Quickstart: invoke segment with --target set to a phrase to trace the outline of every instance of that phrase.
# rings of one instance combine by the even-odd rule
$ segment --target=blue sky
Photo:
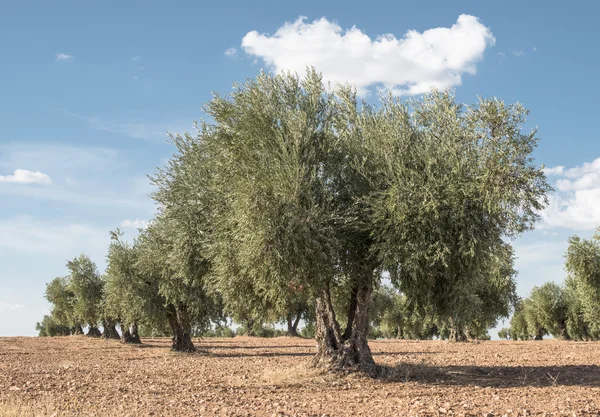
[[[223,3],[132,1],[124,2],[37,1],[0,3],[0,336],[35,334],[35,324],[49,308],[43,296],[46,281],[65,273],[65,261],[82,252],[89,254],[103,271],[110,230],[120,226],[132,236],[136,227],[152,217],[154,207],[147,195],[151,190],[146,176],[168,159],[173,150],[166,142],[166,132],[192,130],[192,121],[203,119],[201,108],[213,92],[228,93],[232,83],[255,75],[260,70],[299,70],[315,64],[328,80],[352,80],[369,101],[381,87],[403,95],[415,94],[431,85],[455,87],[459,101],[473,103],[478,96],[496,96],[508,102],[520,101],[531,110],[529,126],[539,126],[540,143],[535,160],[551,168],[549,180],[557,188],[537,230],[515,241],[520,295],[546,280],[563,280],[562,259],[568,236],[576,233],[588,237],[600,222],[600,148],[595,123],[600,86],[598,76],[600,32],[593,30],[600,7],[591,2],[516,2],[446,1],[414,2],[380,1],[360,2],[231,2]]]

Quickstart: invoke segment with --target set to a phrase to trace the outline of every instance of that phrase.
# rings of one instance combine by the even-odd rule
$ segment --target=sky
[[[531,111],[526,129],[538,127],[539,146],[534,155],[536,164],[544,164],[554,192],[537,228],[514,241],[519,296],[526,296],[535,284],[564,280],[563,259],[568,237],[574,234],[589,238],[600,223],[600,140],[596,128],[600,31],[594,30],[600,5],[593,2],[449,1],[402,2],[394,1],[213,2],[103,1],[104,2],[58,1],[0,2],[0,288],[0,336],[35,335],[35,325],[50,308],[43,296],[47,281],[66,274],[66,261],[83,252],[89,255],[103,272],[110,231],[120,226],[131,238],[154,214],[149,175],[166,162],[175,150],[167,141],[167,132],[193,131],[193,121],[204,120],[202,108],[213,92],[228,94],[233,84],[254,76],[261,70],[303,72],[307,66],[315,66],[328,82],[352,82],[366,100],[376,102],[378,91],[387,90],[400,97],[417,96],[430,88],[455,88],[458,100],[471,105],[481,96],[522,103]]]

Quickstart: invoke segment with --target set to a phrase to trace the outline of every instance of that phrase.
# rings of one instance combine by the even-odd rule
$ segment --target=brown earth
[[[315,341],[296,338],[267,339],[240,337],[229,339],[206,339],[195,342],[200,352],[193,354],[177,354],[169,351],[169,341],[165,339],[146,339],[143,346],[125,346],[115,342],[73,336],[60,338],[0,338],[0,416],[87,415],[110,416],[140,415],[169,416],[256,416],[373,416],[504,415],[513,416],[536,415],[600,416],[600,343],[559,342],[550,340],[538,342],[490,342],[455,344],[436,341],[374,341],[370,343],[377,363],[383,366],[381,379],[374,380],[354,374],[344,376],[318,372],[306,366],[315,351]]]

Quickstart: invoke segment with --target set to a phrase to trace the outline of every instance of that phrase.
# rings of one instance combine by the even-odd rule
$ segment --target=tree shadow
[[[217,352],[209,352],[209,356],[214,357],[224,358],[255,357],[300,357],[313,356],[316,354],[312,352],[309,353],[305,352],[275,352],[253,353],[215,353]]]
[[[255,346],[233,345],[227,345],[223,346],[219,345],[206,345],[202,343],[198,343],[197,345],[203,348],[208,349],[249,349],[247,350],[256,349],[284,349],[295,348],[310,349],[314,349],[314,346],[298,345],[273,346],[272,345],[262,346]]]
[[[411,382],[431,384],[502,388],[510,388],[526,386],[546,387],[551,386],[577,386],[600,387],[600,366],[594,365],[533,366],[438,366],[423,364],[402,363],[396,366],[379,366],[379,379],[386,382]]]

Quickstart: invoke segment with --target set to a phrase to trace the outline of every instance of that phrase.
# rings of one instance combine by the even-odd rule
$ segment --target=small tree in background
[[[88,336],[99,337],[101,334],[98,328],[101,316],[103,287],[104,283],[100,276],[95,265],[88,256],[83,254],[66,263],[70,272],[68,284],[69,288],[74,294],[74,306],[75,314],[83,320],[88,326]]]
[[[587,324],[589,329],[588,332],[596,336],[600,335],[600,229],[598,229],[596,234],[589,240],[579,238],[578,236],[573,236],[569,238],[569,246],[567,250],[565,267],[571,280],[571,286],[580,301],[578,308],[582,318]]]
[[[83,334],[83,330],[82,325],[86,324],[75,308],[75,293],[70,289],[69,282],[69,277],[57,277],[46,285],[45,298],[52,304],[51,317],[53,322],[70,328],[72,334],[78,335]]]
[[[554,337],[561,339],[569,339],[569,335],[567,331],[567,326],[568,304],[562,287],[552,282],[543,284],[541,287],[534,287],[529,297],[529,301],[527,304],[528,314],[532,328],[542,328]],[[539,337],[539,333],[536,333],[536,341]]]
[[[50,315],[44,315],[44,316],[41,322],[36,323],[36,329],[39,333],[38,335],[41,337],[64,336],[67,336],[71,334],[71,329],[68,325],[62,324]]]

